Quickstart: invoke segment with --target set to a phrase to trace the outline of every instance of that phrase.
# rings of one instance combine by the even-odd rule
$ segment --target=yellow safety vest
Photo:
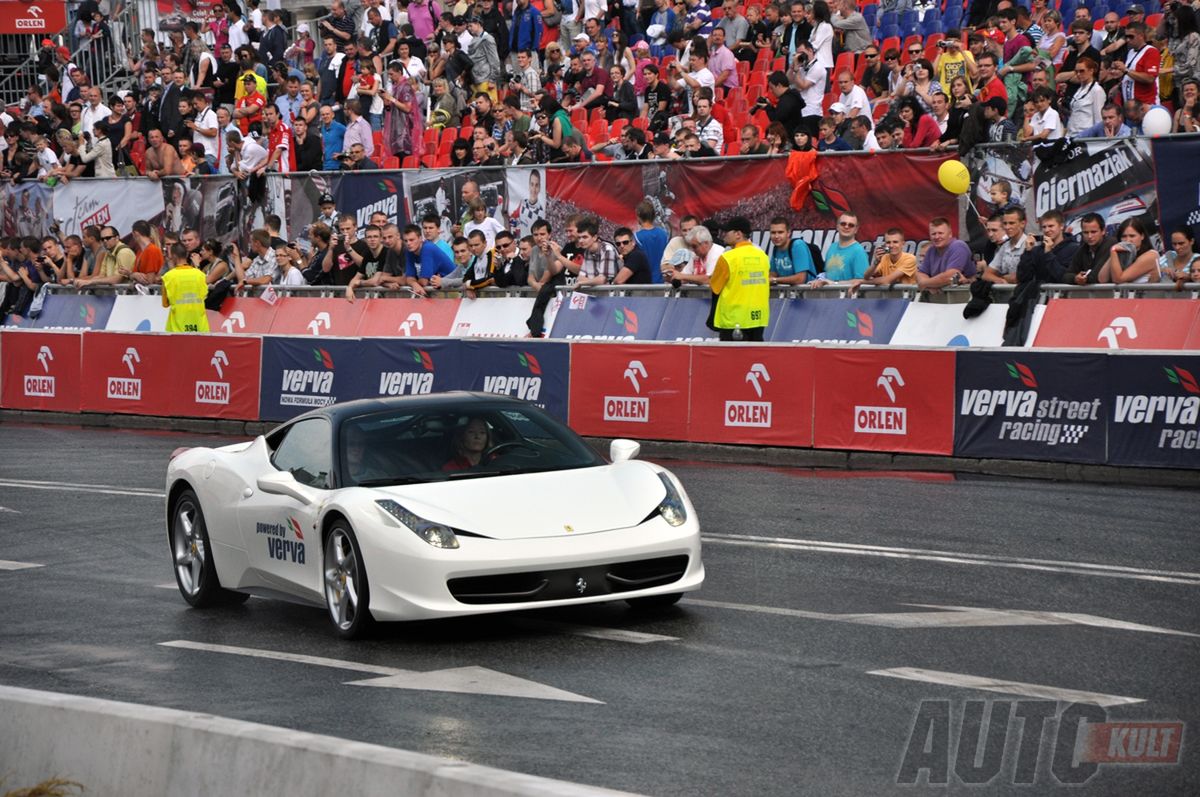
[[[752,245],[740,245],[726,250],[722,256],[729,270],[729,278],[718,295],[713,325],[719,329],[752,328],[767,327],[769,319],[769,276],[770,262],[765,252]]]
[[[167,332],[210,332],[204,303],[208,289],[205,273],[192,266],[186,265],[173,267],[163,275],[163,289],[169,301],[169,309],[166,327]]]

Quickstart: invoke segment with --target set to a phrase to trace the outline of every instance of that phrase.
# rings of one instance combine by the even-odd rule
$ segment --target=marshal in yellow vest
[[[208,289],[206,275],[198,269],[189,265],[181,265],[171,269],[163,275],[163,291],[164,303],[169,309],[166,325],[166,332],[210,332],[204,303]]]
[[[769,321],[769,277],[770,261],[765,252],[748,242],[742,242],[722,254],[710,282],[714,291],[718,294],[713,324],[718,329],[753,329],[767,326]],[[721,280],[727,270],[726,280]]]

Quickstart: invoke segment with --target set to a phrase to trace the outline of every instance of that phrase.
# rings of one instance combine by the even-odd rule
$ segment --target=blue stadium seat
[[[1152,14],[1161,13],[1162,9],[1161,4],[1158,0],[1145,0],[1142,3],[1147,16]]]
[[[1127,8],[1131,3],[1126,0],[1109,0],[1108,5],[1108,11],[1114,12],[1123,17],[1126,13]]]
[[[942,18],[942,25],[944,29],[955,28],[961,27],[962,17],[963,11],[959,8],[952,7],[947,9]]]
[[[899,19],[899,14],[895,11],[884,11],[877,19],[880,30],[886,27],[898,25]]]
[[[1074,17],[1074,13],[1077,6],[1075,0],[1061,0],[1059,11],[1065,21],[1067,21],[1067,25],[1069,28],[1070,22]]]
[[[934,34],[943,33],[943,25],[940,19],[935,18],[933,19],[927,19],[922,22],[922,35],[928,37]]]
[[[918,12],[914,9],[905,9],[899,12],[898,24],[902,28],[919,21],[919,17]]]
[[[881,40],[893,37],[901,38],[899,27],[894,24],[889,26],[885,26],[880,29],[880,33],[877,38]]]
[[[864,7],[861,12],[863,15],[869,29],[874,28],[878,9],[878,4],[872,4]]]

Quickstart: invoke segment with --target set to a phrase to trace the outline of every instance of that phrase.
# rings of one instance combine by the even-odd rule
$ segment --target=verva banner
[[[641,439],[687,440],[688,436],[691,349],[687,346],[585,343],[573,343],[571,353],[570,405],[570,425],[580,434]]]
[[[79,333],[46,333],[31,331],[6,331],[0,333],[0,402],[5,408],[73,412],[78,412],[80,408],[81,337]]]
[[[385,301],[360,301],[364,308],[355,334],[362,337],[449,337],[461,299],[389,299]]]
[[[170,415],[174,402],[173,395],[177,387],[173,382],[172,360],[177,354],[178,336],[108,332],[90,332],[83,337],[81,407],[82,411],[163,416]]]
[[[582,291],[573,291],[564,301],[555,319],[551,337],[565,339],[624,340],[656,340],[665,312],[675,298],[653,297],[613,297],[592,295]]]
[[[803,347],[755,346],[730,346],[726,344],[692,347],[692,387],[689,418],[689,439],[695,441],[740,444],[753,443],[811,448],[813,441],[813,418],[814,349]]]
[[[814,446],[820,448],[890,451],[950,455],[954,440],[954,409],[955,352],[899,350],[824,348],[816,350],[814,369]]]
[[[957,456],[1094,463],[1105,462],[1109,395],[1105,354],[1097,353],[1057,353],[1013,349],[1001,352],[958,352],[957,368],[955,438],[954,452]]]
[[[209,325],[212,332],[222,332],[226,334],[251,334],[264,335],[269,333],[275,317],[277,305],[272,305],[259,298],[253,297],[232,297],[224,300],[219,312],[208,310]]]
[[[315,408],[374,395],[369,373],[361,367],[361,341],[354,339],[326,339],[291,337],[263,337],[259,418],[266,420],[285,420]]]
[[[817,343],[888,344],[908,305],[907,301],[891,299],[813,299],[802,298],[786,300],[783,304],[778,321],[770,329],[770,340],[774,342]]]
[[[462,389],[512,396],[532,402],[560,420],[568,421],[568,410],[571,356],[571,346],[565,343],[531,339],[519,342],[502,343],[479,341],[466,341],[462,342]]]
[[[171,414],[180,416],[253,420],[258,418],[262,341],[260,337],[179,334],[170,336]]]
[[[1200,318],[1200,300],[1128,299],[1053,299],[1049,303],[1033,345],[1038,348],[1087,348],[1155,350],[1174,350],[1184,348],[1190,331]]]
[[[343,298],[290,297],[281,297],[276,304],[270,331],[271,335],[306,335],[318,337],[350,337],[355,335],[365,308],[368,302],[361,300],[352,303]]]
[[[105,329],[115,304],[115,296],[79,295],[51,293],[46,296],[42,311],[34,325],[40,329]]]
[[[1108,429],[1108,463],[1115,465],[1149,467],[1200,468],[1200,356],[1193,353],[1185,356],[1160,356],[1115,354],[1107,356],[1108,380],[1112,393]]]
[[[456,340],[412,339],[363,339],[358,342],[358,354],[355,365],[369,389],[368,395],[374,397],[387,397],[407,395],[422,395],[465,388],[461,363],[462,357],[461,344]]]

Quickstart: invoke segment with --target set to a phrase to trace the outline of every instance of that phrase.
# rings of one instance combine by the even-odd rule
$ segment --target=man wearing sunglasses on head
[[[110,226],[102,228],[100,239],[105,252],[99,258],[92,277],[75,279],[73,285],[77,288],[99,285],[123,284],[128,279],[125,275],[134,271],[136,256],[132,249],[123,243],[116,229]]]

